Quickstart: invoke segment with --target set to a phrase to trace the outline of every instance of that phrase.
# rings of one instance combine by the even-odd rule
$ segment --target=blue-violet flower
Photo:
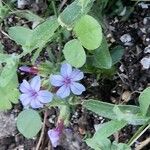
[[[53,97],[52,93],[47,90],[40,90],[41,84],[41,80],[40,76],[35,76],[31,81],[30,83],[25,80],[24,79],[20,86],[20,90],[22,93],[20,96],[20,101],[21,101],[23,106],[26,107],[32,106],[30,107],[34,108],[42,108],[43,106],[43,104],[45,104],[51,101]]]
[[[39,70],[38,69],[38,68],[34,66],[32,67],[25,66],[21,66],[20,68],[19,66],[19,70],[21,70],[21,71],[33,74],[37,74]]]
[[[48,135],[50,140],[53,147],[57,147],[59,145],[61,136],[63,131],[64,126],[63,122],[59,122],[61,123],[58,123],[57,127],[48,131]]]
[[[71,65],[66,63],[67,64],[62,64],[61,68],[60,75],[51,75],[50,77],[50,81],[53,86],[59,87],[61,87],[57,90],[56,95],[62,98],[65,98],[69,96],[71,92],[71,90],[73,94],[77,95],[81,95],[84,90],[85,92],[85,87],[81,84],[75,81],[79,81],[84,78],[83,72],[82,72],[78,69],[72,69],[72,66]]]

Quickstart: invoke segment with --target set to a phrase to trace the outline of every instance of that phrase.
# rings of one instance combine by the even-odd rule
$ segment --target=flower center
[[[32,91],[31,96],[33,96],[35,99],[38,95],[38,93],[36,91]]]
[[[65,77],[67,78],[64,78],[64,84],[68,85],[69,84],[71,83],[71,79],[69,77]]]

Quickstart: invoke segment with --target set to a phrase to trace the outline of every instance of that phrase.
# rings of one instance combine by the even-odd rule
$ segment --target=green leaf
[[[94,139],[100,139],[98,140],[105,139],[113,134],[117,132],[127,125],[127,122],[125,121],[112,120],[106,123],[101,124],[100,123],[99,128],[94,135]]]
[[[12,59],[14,58],[10,58],[9,60],[3,68],[0,75],[0,87],[5,87],[12,79],[16,73],[17,69],[17,64],[15,60]]]
[[[87,139],[85,140],[88,146],[89,146],[95,150],[111,150],[111,144],[110,140],[106,138],[107,139],[100,139],[100,140],[96,138],[96,140],[93,136],[93,138]]]
[[[81,42],[84,47],[89,50],[93,50],[99,47],[102,41],[102,29],[100,25],[92,16],[86,15],[84,16],[77,22],[76,23],[74,29],[74,31],[76,35]]]
[[[117,106],[114,106],[113,110],[115,113],[117,117],[117,120],[124,120],[128,122],[129,124],[136,125],[141,124],[143,122],[144,124],[146,117],[144,117],[140,114],[139,113],[135,114],[131,113],[131,111],[128,112],[127,110],[126,112],[119,110],[121,109]]]
[[[18,16],[26,19],[29,21],[38,22],[39,23],[44,21],[44,19],[35,14],[28,10],[23,10],[19,11],[11,12],[14,13]]]
[[[12,105],[11,106],[11,102],[15,104],[18,103],[19,92],[18,87],[18,83],[17,74],[15,74],[9,83],[4,87],[0,87],[0,110],[6,110],[11,109]]]
[[[99,68],[110,69],[112,66],[112,60],[109,50],[107,42],[105,37],[103,35],[102,43],[99,48],[97,48],[94,52],[94,56],[93,54],[94,58],[94,66]]]
[[[17,44],[21,45],[24,51],[24,55],[25,54],[33,52],[31,51],[39,47],[42,50],[46,43],[50,41],[55,32],[59,25],[56,18],[52,17],[51,19],[48,19],[44,22],[39,25],[34,29],[32,30],[24,27],[18,26],[13,27],[9,28],[8,32],[10,36]]]
[[[0,21],[5,18],[9,11],[7,7],[2,4],[2,2],[0,2]]]
[[[86,55],[84,50],[81,44],[78,40],[74,39],[75,40],[72,40],[65,44],[63,51],[65,58],[66,59],[68,63],[77,68],[81,67],[85,64],[86,60]]]
[[[74,2],[67,6],[63,12],[59,15],[58,20],[59,24],[63,27],[65,27],[69,30],[73,28],[74,23],[77,21],[84,15],[89,11],[92,5],[94,0],[91,0],[86,3],[86,7],[84,4],[85,7],[83,7],[82,2],[81,4],[80,0],[75,0]]]
[[[116,120],[118,119],[118,115],[114,111],[114,107],[117,106],[118,106],[118,107],[122,112],[122,113],[130,115],[134,115],[133,120],[130,120],[130,121],[126,119],[126,116],[123,116],[122,120],[128,121],[128,123],[135,125],[135,124],[137,125],[141,125],[145,123],[149,118],[147,117],[142,117],[140,110],[140,108],[136,106],[130,105],[116,105],[108,103],[90,99],[91,100],[85,100],[83,103],[83,107],[87,108],[87,109],[92,111],[101,116],[111,119]]]
[[[149,87],[147,88],[141,93],[139,97],[139,102],[141,111],[145,117],[149,109],[150,105],[150,87]]]
[[[6,54],[0,53],[0,63],[2,63],[8,61],[8,60],[10,57],[10,55]]]
[[[131,150],[130,146],[126,144],[122,143],[118,143],[114,142],[113,143],[111,147],[111,150]]]
[[[44,45],[49,41],[50,41],[52,37],[54,34],[54,33],[59,26],[57,19],[54,17],[50,18],[52,19],[48,19],[44,22],[36,27],[33,31],[31,43],[31,46],[35,48],[39,47],[43,47],[43,45]]]
[[[112,59],[112,64],[114,65],[120,61],[124,53],[124,48],[121,46],[117,46],[115,47],[110,51]]]
[[[0,53],[2,53],[4,48],[4,47],[0,41]],[[0,60],[1,60],[1,59],[0,58]]]
[[[9,36],[18,44],[22,46],[23,48],[24,50],[24,48],[31,49],[29,41],[30,43],[32,35],[32,30],[29,29],[25,27],[20,26],[16,26],[14,27],[10,27],[8,31]]]
[[[23,111],[18,115],[17,122],[17,127],[20,133],[22,133],[25,137],[29,139],[29,138],[33,138],[40,130],[42,126],[42,123],[41,118],[38,113],[34,110],[30,109],[28,109]]]

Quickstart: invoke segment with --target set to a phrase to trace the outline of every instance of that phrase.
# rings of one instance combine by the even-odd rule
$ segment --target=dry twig
[[[36,147],[36,150],[39,150],[42,140],[43,136],[44,136],[44,132],[46,124],[47,112],[47,110],[45,110],[44,117],[43,125],[40,137],[38,143]]]
[[[148,137],[148,138],[140,143],[135,149],[136,150],[140,150],[144,148],[144,147],[150,143],[150,137]]]

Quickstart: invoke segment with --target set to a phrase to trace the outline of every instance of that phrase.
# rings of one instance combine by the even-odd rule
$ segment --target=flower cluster
[[[77,82],[84,78],[83,72],[77,69],[73,69],[71,65],[67,64],[62,64],[61,68],[60,73],[59,75],[51,75],[50,78],[50,82],[52,86],[59,87],[59,88],[55,94],[61,98],[65,98],[68,97],[71,93],[71,92],[76,95],[81,95],[84,90],[85,92],[85,87],[81,84]],[[22,104],[25,108],[31,107],[35,109],[38,108],[42,108],[44,104],[46,104],[52,101],[53,97],[53,94],[47,90],[42,90],[41,87],[41,80],[40,76],[37,75],[29,82],[25,80],[24,79],[20,86],[20,90],[22,93],[20,96],[20,100]],[[63,121],[62,121],[57,124],[57,127],[48,131],[48,135],[52,144],[53,147],[55,147],[59,144],[61,135],[62,135],[63,130],[64,126]],[[27,72],[33,74],[37,74],[38,72],[37,68],[23,66],[19,68],[22,71]]]
[[[83,72],[82,72],[78,69],[72,69],[72,66],[68,64],[62,64],[61,68],[60,75],[51,75],[50,78],[50,82],[53,86],[60,87],[55,94],[61,98],[65,98],[69,96],[71,92],[76,95],[81,95],[84,90],[85,92],[85,87],[81,84],[76,81],[80,81],[84,77]],[[31,81],[30,83],[25,80],[24,79],[20,86],[20,90],[22,93],[20,96],[20,100],[25,108],[30,106],[33,108],[39,108],[43,107],[43,104],[49,103],[52,99],[53,98],[53,94],[50,92],[46,90],[40,90],[41,86],[41,81],[40,76],[35,76]],[[20,69],[24,71],[32,71],[32,69],[27,67],[21,67]]]

